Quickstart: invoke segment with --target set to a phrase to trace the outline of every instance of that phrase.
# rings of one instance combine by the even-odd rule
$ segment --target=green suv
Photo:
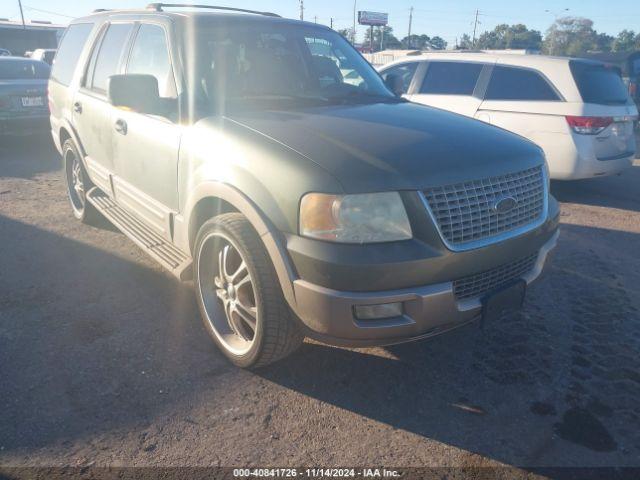
[[[392,76],[385,82],[346,40],[328,27],[285,19],[269,13],[226,8],[174,11],[175,5],[151,4],[144,10],[99,11],[71,23],[61,43],[49,82],[52,134],[63,159],[71,207],[76,218],[90,224],[101,214],[182,281],[192,279],[204,323],[216,344],[237,366],[250,367],[271,363],[294,351],[306,336],[331,344],[353,346],[384,345],[429,337],[476,320],[499,321],[505,311],[521,306],[527,285],[538,277],[558,235],[558,204],[550,195],[544,156],[537,146],[509,132],[447,112],[411,104],[393,94],[399,79]]]

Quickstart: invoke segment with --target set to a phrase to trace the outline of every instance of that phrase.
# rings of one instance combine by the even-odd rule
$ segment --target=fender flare
[[[86,156],[86,151],[83,146],[75,129],[67,118],[62,119],[62,123],[59,128],[59,131],[64,130],[68,132],[74,142],[76,146],[79,149],[83,163]],[[59,148],[62,149],[62,143]]]
[[[187,239],[190,251],[195,240],[196,231],[192,234],[191,224],[195,207],[202,200],[208,198],[218,198],[230,204],[246,217],[258,234],[263,243],[274,266],[284,297],[292,309],[296,310],[295,292],[292,283],[298,278],[287,251],[281,240],[282,236],[268,218],[251,199],[234,187],[225,183],[214,181],[207,181],[196,186],[188,199],[184,209],[188,227]]]

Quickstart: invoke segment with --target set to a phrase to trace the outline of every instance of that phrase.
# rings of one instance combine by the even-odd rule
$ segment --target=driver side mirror
[[[400,96],[405,93],[404,90],[403,78],[399,75],[390,73],[386,76],[385,81],[386,86],[397,96]]]
[[[153,114],[158,112],[160,101],[158,82],[155,76],[144,74],[125,74],[123,75],[113,75],[109,77],[108,90],[108,94],[109,102],[114,106],[127,108],[139,113]]]

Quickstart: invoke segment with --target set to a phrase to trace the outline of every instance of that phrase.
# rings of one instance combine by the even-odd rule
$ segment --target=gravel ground
[[[531,287],[524,311],[484,330],[472,326],[429,341],[392,348],[341,349],[308,342],[293,357],[255,374],[234,368],[214,348],[200,322],[191,285],[178,283],[114,228],[91,228],[74,221],[67,203],[58,156],[46,140],[31,138],[0,146],[0,465],[222,466],[475,466],[514,465],[530,469],[547,466],[640,466],[640,161],[623,176],[552,185],[553,192],[562,203],[562,233],[556,255],[543,280]]]

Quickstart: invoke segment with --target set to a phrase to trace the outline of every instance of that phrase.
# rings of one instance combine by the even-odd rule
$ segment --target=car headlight
[[[309,193],[302,198],[300,210],[300,235],[325,240],[346,243],[372,243],[404,240],[412,238],[412,231],[404,205],[398,192],[384,192],[380,193],[339,195],[316,193]]]

